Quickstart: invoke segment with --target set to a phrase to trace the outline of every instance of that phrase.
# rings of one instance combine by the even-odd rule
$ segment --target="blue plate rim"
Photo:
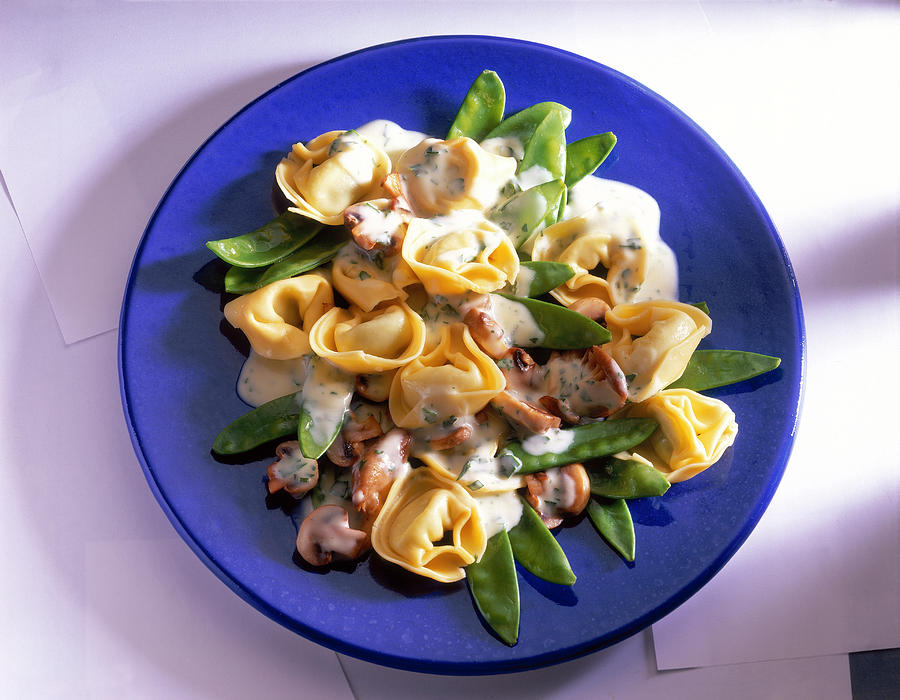
[[[713,138],[686,114],[662,96],[624,73],[581,55],[550,45],[508,37],[460,34],[413,37],[369,46],[320,62],[293,75],[267,90],[238,110],[195,149],[168,186],[154,210],[142,234],[130,266],[119,319],[117,367],[123,411],[130,439],[150,490],[178,534],[198,557],[220,580],[245,601],[274,621],[301,635],[334,651],[367,661],[403,670],[448,675],[493,675],[531,670],[568,661],[607,647],[643,630],[675,609],[708,583],[742,545],[761,519],[783,477],[797,433],[805,393],[807,364],[807,338],[800,294],[794,270],[781,237],[764,206],[747,179]],[[778,251],[792,292],[797,336],[794,350],[800,362],[796,377],[796,401],[790,406],[790,418],[768,488],[764,491],[730,545],[691,581],[668,599],[643,615],[597,639],[525,658],[483,662],[424,661],[352,645],[293,619],[248,590],[226,572],[191,534],[157,483],[152,465],[146,459],[140,437],[135,429],[125,377],[125,351],[128,309],[139,259],[164,203],[199,155],[215,137],[249,109],[286,85],[333,63],[361,54],[400,45],[477,41],[525,46],[557,54],[607,73],[657,101],[690,127],[715,151],[721,163],[728,168],[761,219]]]

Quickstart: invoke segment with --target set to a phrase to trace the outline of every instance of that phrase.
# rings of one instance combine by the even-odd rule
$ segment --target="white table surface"
[[[900,474],[892,399],[898,393],[898,250],[900,202],[897,77],[900,13],[893,3],[380,3],[0,3],[0,225],[3,328],[0,332],[0,510],[0,697],[256,697],[288,693],[326,697],[452,697],[464,692],[533,697],[850,697],[847,652],[900,646]],[[557,667],[508,676],[434,679],[336,655],[279,627],[241,601],[203,567],[176,535],[150,494],[128,439],[117,391],[115,325],[130,257],[150,213],[173,176],[207,135],[250,99],[301,69],[366,45],[413,36],[456,33],[505,35],[559,46],[622,70],[676,104],[716,139],[752,183],[778,228],[796,269],[806,314],[809,354],[804,413],[791,462],[773,503],[743,548],[701,592],[653,628],[609,649]]]

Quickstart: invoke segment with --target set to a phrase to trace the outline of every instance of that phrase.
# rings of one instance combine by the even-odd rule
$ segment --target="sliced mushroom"
[[[491,406],[507,419],[516,423],[533,433],[542,433],[552,428],[559,428],[561,424],[561,418],[520,398],[505,389],[491,400]]]
[[[411,444],[411,435],[406,431],[395,427],[382,437],[367,445],[362,461],[353,467],[352,498],[353,505],[360,511],[373,517],[381,508],[393,482],[402,472],[406,464]]]
[[[471,308],[465,315],[463,320],[469,330],[472,337],[485,353],[494,359],[502,359],[511,349],[504,339],[504,331],[498,322],[489,313],[477,308]]]
[[[297,551],[304,560],[315,567],[330,564],[335,554],[350,559],[356,558],[369,548],[369,536],[365,532],[349,528],[348,512],[338,505],[328,504],[315,509],[304,519],[299,529],[296,542]]]
[[[597,322],[602,321],[610,307],[606,302],[599,298],[593,297],[587,297],[578,299],[569,306],[570,309],[579,313]]]
[[[328,459],[338,466],[347,467],[353,466],[362,456],[364,448],[364,441],[378,437],[384,433],[377,419],[372,415],[367,416],[362,422],[357,421],[353,413],[351,412],[340,433],[326,452]]]
[[[590,498],[590,480],[586,470],[582,464],[575,463],[565,466],[525,476],[527,491],[525,498],[536,510],[545,524],[551,528],[556,527],[561,524],[564,518],[576,516],[584,510]]]
[[[302,453],[298,441],[289,441],[279,444],[275,451],[276,460],[267,467],[268,482],[267,486],[270,493],[274,493],[282,489],[296,498],[300,498],[315,486],[318,481],[319,474],[316,460],[305,457]]]
[[[381,208],[373,202],[363,202],[352,205],[343,211],[344,224],[356,244],[362,249],[367,251],[378,250],[389,256],[398,252],[405,232],[405,226],[410,216],[400,207]]]
[[[585,418],[599,418],[606,417],[623,406],[627,396],[627,388],[624,374],[613,358],[598,345],[583,351],[572,350],[552,353],[544,369],[541,387],[545,393],[540,397],[541,405],[570,424],[580,423]]]
[[[468,425],[463,425],[446,435],[439,437],[433,437],[429,439],[429,445],[433,450],[440,451],[450,449],[463,443],[471,437],[472,433],[472,428]]]

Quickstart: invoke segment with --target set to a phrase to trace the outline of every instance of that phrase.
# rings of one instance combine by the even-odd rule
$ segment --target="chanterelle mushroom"
[[[586,507],[590,497],[590,479],[583,465],[578,462],[563,467],[526,475],[525,480],[528,491],[525,498],[533,506],[547,526],[551,528],[561,525],[563,518],[578,515]]]
[[[480,308],[470,308],[465,315],[463,320],[469,330],[472,337],[484,352],[494,359],[500,359],[509,352],[510,348],[504,339],[504,330],[494,317]]]
[[[364,532],[349,527],[348,514],[342,507],[334,504],[328,504],[315,509],[304,519],[299,529],[296,542],[297,551],[304,560],[314,566],[324,566],[331,562],[335,554],[350,559],[356,558],[369,548],[369,536]]]
[[[569,423],[578,423],[583,418],[597,418],[606,417],[623,406],[627,396],[627,388],[624,374],[614,359],[599,346],[593,346],[582,352],[573,350],[553,353],[544,367],[542,386],[545,395],[540,398],[540,404]]]
[[[362,462],[353,467],[352,502],[357,509],[371,518],[378,513],[394,480],[402,474],[407,463],[411,442],[411,435],[403,429],[395,428],[379,439],[368,444]]]
[[[318,466],[316,460],[305,457],[302,453],[298,441],[288,441],[278,445],[275,452],[276,460],[267,468],[268,482],[268,489],[271,494],[282,489],[296,498],[300,498],[315,486],[318,481]]]
[[[383,434],[381,426],[375,416],[369,415],[361,422],[356,419],[355,415],[351,412],[340,433],[326,452],[328,459],[338,466],[349,467],[356,463],[362,456],[364,448],[364,441],[377,437]]]
[[[530,355],[521,348],[510,348],[499,364],[506,380],[506,389],[492,399],[490,403],[498,412],[509,420],[520,425],[530,432],[541,433],[553,428],[559,428],[561,424],[560,418],[541,407],[540,398],[545,392],[541,385],[542,374]]]

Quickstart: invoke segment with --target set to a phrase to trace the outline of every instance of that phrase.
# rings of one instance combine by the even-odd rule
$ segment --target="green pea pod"
[[[486,549],[480,560],[466,567],[466,576],[471,594],[477,609],[485,621],[506,645],[513,646],[517,642],[519,623],[519,593],[517,576],[510,541],[506,531],[502,530],[488,540]]]
[[[316,268],[332,259],[346,243],[348,239],[345,230],[336,227],[327,229],[313,240],[282,260],[266,268],[256,268],[252,269],[233,266],[225,274],[225,288],[227,292],[238,294],[248,293],[274,282],[304,273]]]
[[[591,136],[566,144],[565,183],[569,188],[585,177],[592,174],[606,158],[612,150],[616,143],[616,136],[611,132]]]
[[[548,113],[542,122],[536,128],[529,142],[525,147],[523,157],[517,168],[517,173],[523,173],[534,167],[542,168],[548,171],[554,179],[560,179],[564,177],[566,172],[566,147],[565,130],[569,121],[561,111],[556,110]]]
[[[299,391],[265,403],[234,421],[221,431],[213,443],[213,451],[221,455],[239,454],[250,450],[272,440],[288,436],[296,432],[299,420],[301,396],[303,392]]]
[[[662,474],[652,467],[636,460],[607,457],[600,464],[590,464],[589,473],[592,494],[613,499],[631,499],[663,495],[669,488],[670,484]],[[616,420],[607,422],[616,423],[620,421]]]
[[[355,384],[355,376],[336,367],[315,355],[307,355],[307,370],[303,386],[298,427],[298,439],[303,456],[317,460],[329,448],[341,429],[354,392]]]
[[[552,180],[515,194],[490,214],[490,219],[504,230],[518,249],[534,234],[538,231],[549,217],[555,220],[566,188],[561,180]]]
[[[499,296],[522,305],[528,310],[537,326],[543,333],[543,338],[514,338],[514,343],[521,347],[543,347],[551,349],[580,349],[609,342],[611,335],[607,329],[585,316],[560,305],[529,298],[498,292]]]
[[[534,165],[543,165],[557,178],[562,179],[565,171],[565,140],[564,131],[571,121],[571,110],[563,105],[553,102],[540,102],[508,117],[486,135],[485,140],[493,138],[515,138],[522,146],[522,155],[517,172],[521,172]]]
[[[493,71],[485,70],[475,79],[461,105],[446,138],[469,137],[479,142],[502,121],[505,107],[505,92],[503,84],[498,75]]]
[[[625,499],[615,499],[598,502],[593,500],[588,505],[588,515],[598,531],[611,547],[621,555],[627,562],[633,562],[635,557],[635,535],[633,521]]]
[[[745,351],[708,349],[694,351],[681,377],[667,388],[684,388],[700,391],[732,384],[749,379],[777,368],[780,364],[780,358]]]
[[[527,261],[520,263],[520,268],[513,291],[516,297],[536,297],[544,294],[564,283],[576,273],[568,264],[550,261]]]
[[[249,233],[231,238],[206,242],[206,246],[221,259],[237,267],[254,268],[266,266],[279,261],[302,246],[320,231],[323,224],[291,212],[285,212],[272,221]]]
[[[708,306],[706,302],[702,301],[693,303],[689,304],[703,311],[708,317],[710,315],[710,311]]]
[[[555,431],[553,435],[545,435],[547,452],[531,453],[542,447],[539,443],[536,449],[530,444],[528,452],[521,442],[510,442],[498,455],[502,467],[509,473],[527,474],[586,460],[613,454],[633,447],[649,437],[658,425],[654,420],[646,418],[623,418],[592,423]],[[528,439],[540,443],[540,435]]]
[[[556,584],[573,585],[576,579],[562,548],[535,510],[523,499],[522,504],[522,515],[518,523],[510,530],[508,534],[514,558],[526,569],[539,578]]]

